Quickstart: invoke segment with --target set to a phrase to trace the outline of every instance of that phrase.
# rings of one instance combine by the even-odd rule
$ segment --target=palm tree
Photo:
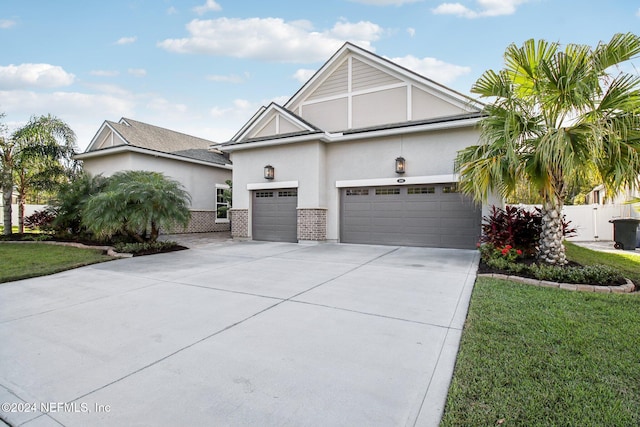
[[[497,193],[506,198],[514,193],[519,182],[528,182],[542,198],[543,225],[539,247],[539,260],[552,264],[565,264],[561,213],[569,184],[595,176],[601,180],[612,194],[623,188],[640,187],[640,77],[620,71],[618,66],[640,54],[640,37],[629,33],[614,35],[608,43],[600,43],[594,48],[583,45],[569,44],[562,50],[558,43],[528,40],[522,46],[510,45],[505,52],[505,68],[499,72],[487,71],[473,85],[472,92],[493,100],[484,108],[485,116],[480,123],[481,136],[480,145],[469,147],[459,152],[456,161],[456,170],[460,175],[460,189],[478,200],[487,200],[489,193]]]
[[[106,186],[101,192],[90,197],[83,208],[82,219],[84,225],[98,236],[107,238],[119,233],[125,234],[140,242],[149,241],[154,243],[157,239],[161,228],[169,229],[179,225],[187,226],[191,216],[189,209],[191,199],[188,193],[179,182],[165,177],[162,173],[145,171],[124,171],[115,174],[109,178]]]
[[[13,191],[17,189],[19,210],[19,232],[23,233],[24,211],[24,205],[27,192],[32,189],[47,189],[69,169],[73,169],[73,162],[72,157],[75,152],[76,135],[65,122],[51,115],[32,117],[28,123],[14,132],[9,139],[3,137],[0,141],[0,162],[2,166],[2,172],[0,184],[3,190],[4,204],[4,234],[11,234],[11,196]]]

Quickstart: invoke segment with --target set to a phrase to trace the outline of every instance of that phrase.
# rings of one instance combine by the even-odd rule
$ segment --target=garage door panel
[[[279,190],[268,190],[254,191],[253,197],[252,232],[254,240],[297,242],[297,189],[281,189]]]
[[[480,209],[471,200],[456,192],[444,192],[455,190],[455,184],[436,184],[412,187],[401,186],[378,188],[343,189],[341,197],[341,242],[358,243],[421,246],[462,248],[475,248],[480,232]]]

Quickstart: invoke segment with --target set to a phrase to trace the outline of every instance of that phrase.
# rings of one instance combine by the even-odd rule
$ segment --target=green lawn
[[[546,288],[487,278],[478,278],[473,293],[445,411],[441,426],[640,426],[640,294],[599,294]],[[635,281],[640,277],[640,258],[627,254],[614,254],[595,252],[568,243],[567,250],[569,258],[583,264],[599,263],[613,266]]]
[[[111,260],[112,258],[103,254],[98,250],[81,249],[72,247],[32,243],[28,244],[18,243],[0,243],[0,283],[32,277],[42,276],[91,264]]]

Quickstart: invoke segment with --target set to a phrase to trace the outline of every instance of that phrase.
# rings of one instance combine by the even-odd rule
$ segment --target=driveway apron
[[[0,418],[11,425],[39,426],[188,425],[263,426],[437,426],[442,414],[478,263],[477,251],[340,244],[305,245],[288,243],[216,241],[179,252],[117,260],[44,277],[0,284]]]

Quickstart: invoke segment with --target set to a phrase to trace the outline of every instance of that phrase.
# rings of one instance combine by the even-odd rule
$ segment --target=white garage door
[[[430,184],[428,185],[350,188],[342,189],[341,200],[341,242],[352,243],[396,245],[474,249],[480,236],[481,208],[470,199],[457,192],[455,184]]]
[[[259,190],[253,192],[252,236],[254,240],[290,242],[297,242],[297,189],[278,189],[274,190]]]

